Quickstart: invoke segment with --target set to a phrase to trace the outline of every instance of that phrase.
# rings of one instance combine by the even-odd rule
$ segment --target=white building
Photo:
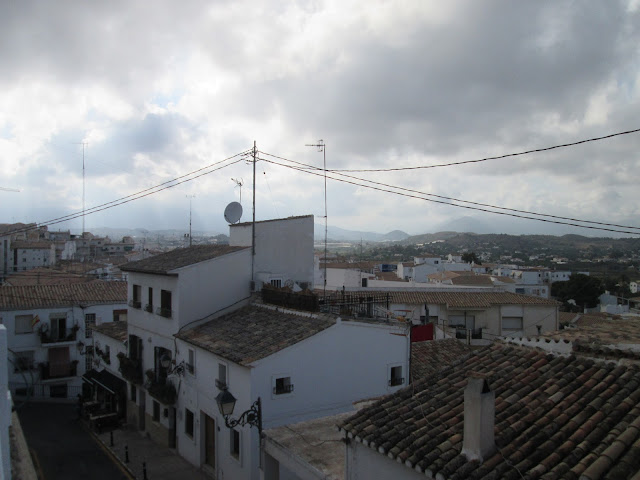
[[[81,376],[87,369],[91,369],[91,359],[83,354],[87,345],[91,345],[91,326],[113,321],[126,306],[126,284],[113,282],[93,282],[76,284],[5,287],[0,288],[0,319],[7,329],[10,353],[8,365],[9,387],[15,397],[26,397],[38,399],[75,399],[81,391]]]
[[[13,252],[13,272],[30,270],[39,267],[48,267],[56,264],[56,257],[55,244],[52,242],[37,242],[15,241],[10,245]]]
[[[177,334],[178,363],[185,361],[186,367],[178,395],[177,440],[179,453],[195,465],[209,471],[218,478],[259,479],[259,432],[250,426],[227,428],[216,404],[216,398],[225,388],[238,399],[233,417],[237,417],[257,400],[261,398],[262,428],[269,428],[353,410],[353,401],[392,393],[408,383],[409,327],[407,323],[364,320],[347,320],[330,315],[293,311],[269,305],[252,305]],[[285,466],[277,466],[280,478],[293,478]],[[265,457],[265,462],[273,467],[275,459]]]

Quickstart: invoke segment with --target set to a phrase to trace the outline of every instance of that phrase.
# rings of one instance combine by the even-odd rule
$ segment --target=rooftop
[[[271,219],[259,221],[254,222],[257,224],[263,223],[280,221],[287,220],[293,220],[307,218],[313,218],[313,215],[304,215],[300,216],[293,216],[284,218],[276,219]],[[231,228],[241,226],[248,226],[252,225],[253,222],[244,222],[240,223],[232,224],[230,226]]]
[[[50,249],[54,243],[47,241],[37,241],[33,242],[25,241],[15,241],[11,243],[11,249]]]
[[[119,303],[126,304],[127,298],[127,282],[109,282],[95,281],[87,283],[21,286],[6,286],[0,287],[0,310],[20,310],[38,308],[47,308],[64,306]]]
[[[493,283],[489,275],[460,275],[450,279],[453,285],[463,285],[486,286],[493,286]]]
[[[399,468],[411,468],[431,478],[456,479],[517,479],[521,478],[568,479],[630,479],[640,472],[640,369],[637,364],[625,365],[573,356],[555,356],[527,347],[513,347],[496,343],[461,358],[458,362],[379,401],[346,420],[340,427],[350,438],[400,463]],[[468,460],[461,452],[463,435],[464,389],[471,374],[485,376],[495,395],[495,439],[497,450],[482,462]]]
[[[128,337],[128,331],[127,329],[128,325],[126,321],[117,321],[111,322],[103,323],[99,325],[92,326],[92,329],[99,333],[103,334],[111,338],[118,340],[122,342],[126,341]]]
[[[245,366],[295,344],[335,324],[335,318],[328,315],[312,314],[305,312],[298,313],[269,306],[250,305],[191,329],[178,333],[176,337],[234,362]]]
[[[463,356],[472,352],[475,348],[468,345],[455,339],[444,339],[442,340],[436,340],[416,342],[411,343],[411,377],[412,381],[416,381],[434,374],[445,366],[455,363]]]
[[[174,270],[218,257],[241,250],[249,247],[243,247],[223,245],[197,245],[189,247],[177,249],[145,259],[124,264],[119,267],[121,271],[168,275]]]
[[[92,275],[86,275],[67,273],[59,270],[55,270],[43,268],[36,268],[26,271],[13,273],[9,276],[5,278],[5,283],[11,286],[42,285],[65,284],[76,283],[82,283],[94,281],[96,277]]]
[[[611,316],[589,315],[580,315],[578,319],[574,321],[574,326],[553,332],[546,333],[542,337],[546,339],[557,340],[566,340],[594,346],[629,346],[640,344],[640,317],[636,316]]]

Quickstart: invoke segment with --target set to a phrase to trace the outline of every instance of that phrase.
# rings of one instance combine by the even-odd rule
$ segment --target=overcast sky
[[[21,192],[0,191],[0,223],[44,222],[82,210],[83,142],[87,209],[154,187],[252,148],[301,163],[322,167],[323,154],[305,145],[325,139],[327,169],[369,169],[420,166],[464,161],[555,145],[640,128],[640,1],[574,2],[325,0],[293,1],[172,1],[46,2],[25,0],[0,4],[0,187]],[[640,132],[573,147],[479,163],[428,169],[350,175],[416,191],[475,202],[566,217],[640,227],[638,176],[640,169]],[[222,214],[227,203],[240,200],[240,189],[231,179],[242,179],[243,221],[251,218],[252,166],[245,160],[170,189],[86,217],[86,230],[101,226],[187,229],[191,194],[194,229],[228,232]],[[497,231],[547,232],[547,224],[486,214],[329,180],[327,193],[329,225],[355,230],[424,232],[466,215],[494,225]],[[256,219],[324,213],[324,178],[261,161],[257,162]],[[49,227],[81,230],[80,218]],[[611,233],[581,230],[582,234],[607,236]],[[287,163],[260,153],[261,158]]]

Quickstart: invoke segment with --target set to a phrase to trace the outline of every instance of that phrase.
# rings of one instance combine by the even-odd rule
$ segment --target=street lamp
[[[180,375],[184,375],[185,365],[185,361],[180,362],[179,364],[172,368],[170,368],[172,363],[171,358],[167,355],[163,355],[160,360],[161,367],[167,370],[167,375],[175,374]]]
[[[231,419],[229,418],[233,413],[236,402],[236,398],[229,392],[227,388],[225,388],[217,395],[216,400],[220,413],[224,417],[227,428],[232,429],[239,425],[243,426],[247,424],[258,429],[259,436],[261,439],[262,427],[262,422],[261,401],[260,397],[253,403],[249,409],[244,412],[236,419]]]

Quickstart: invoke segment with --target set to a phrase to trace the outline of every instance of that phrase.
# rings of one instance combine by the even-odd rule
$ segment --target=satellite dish
[[[237,202],[231,202],[226,206],[224,213],[224,217],[227,222],[231,224],[237,223],[240,219],[242,215],[243,210],[241,204]]]

